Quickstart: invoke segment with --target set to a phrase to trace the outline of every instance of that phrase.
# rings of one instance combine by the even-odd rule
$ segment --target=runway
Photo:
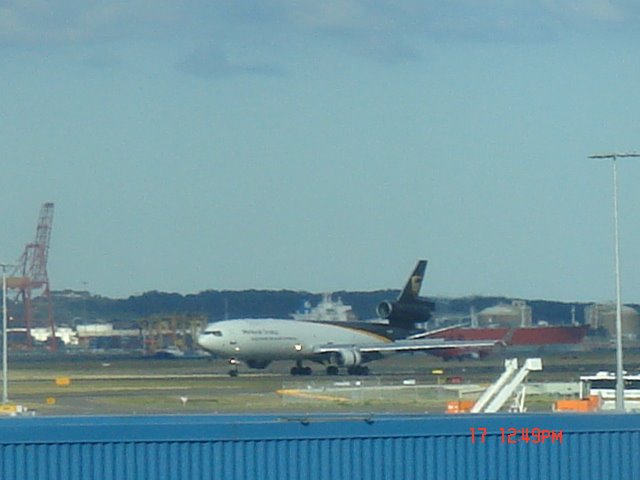
[[[364,377],[341,375],[337,377],[325,376],[323,366],[316,365],[311,376],[293,377],[289,374],[290,362],[276,362],[264,370],[249,370],[240,368],[240,377],[228,377],[229,364],[223,360],[158,360],[146,358],[70,358],[59,356],[48,358],[10,360],[9,397],[12,402],[22,404],[41,415],[210,413],[330,411],[377,412],[443,412],[448,400],[457,400],[470,393],[463,390],[480,390],[495,380],[503,368],[503,358],[497,357],[459,362],[443,362],[437,358],[422,354],[393,356],[370,364],[371,375]],[[544,372],[530,374],[532,382],[569,382],[578,380],[579,375],[613,367],[615,361],[612,351],[550,356],[543,358]],[[553,399],[548,395],[540,395],[537,401],[533,398],[528,411],[549,411]],[[626,370],[635,371],[640,364],[640,355],[630,352],[626,357]],[[62,377],[70,379],[67,386],[56,386],[56,379]]]

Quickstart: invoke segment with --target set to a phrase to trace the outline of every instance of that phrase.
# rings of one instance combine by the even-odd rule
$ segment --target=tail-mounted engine
[[[377,308],[377,312],[380,318],[388,319],[390,325],[408,329],[414,328],[415,324],[427,322],[431,318],[431,314],[435,307],[434,303],[419,295],[427,264],[427,260],[419,260],[404,288],[395,302],[384,301],[379,304]]]
[[[390,324],[394,324],[400,326],[411,326],[416,323],[426,322],[430,319],[434,306],[433,302],[421,299],[410,303],[394,302],[384,301],[379,304],[377,308],[377,313],[380,318],[388,319]]]

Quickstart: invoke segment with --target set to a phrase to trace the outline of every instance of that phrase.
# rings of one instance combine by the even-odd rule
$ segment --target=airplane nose
[[[199,346],[206,349],[208,345],[208,336],[204,334],[200,334],[197,338],[197,342]]]
[[[221,330],[217,329],[209,329],[204,331],[199,334],[196,340],[199,346],[205,350],[212,352],[220,349],[223,345],[223,334]]]

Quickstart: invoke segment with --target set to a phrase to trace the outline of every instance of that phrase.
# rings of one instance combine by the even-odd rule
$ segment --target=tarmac
[[[229,364],[221,359],[180,359],[162,360],[140,357],[113,357],[91,354],[71,356],[60,355],[9,357],[8,395],[11,402],[25,406],[39,415],[160,414],[193,413],[332,412],[443,413],[448,400],[475,399],[503,370],[504,356],[448,362],[423,354],[396,355],[370,364],[371,374],[362,378],[344,374],[336,377],[325,376],[322,365],[309,364],[315,370],[309,377],[293,377],[289,374],[290,362],[275,362],[264,370],[251,370],[240,368],[240,375],[234,379],[228,375]],[[529,377],[527,407],[529,411],[550,411],[554,399],[575,397],[579,375],[614,369],[615,360],[613,351],[597,351],[543,356],[544,371],[531,373]],[[625,367],[629,372],[638,370],[640,355],[634,352],[627,352]]]

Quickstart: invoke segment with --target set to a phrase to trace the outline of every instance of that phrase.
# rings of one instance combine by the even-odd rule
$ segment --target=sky
[[[567,301],[607,301],[615,298],[612,162],[588,159],[589,154],[640,150],[640,4],[632,1],[581,0],[493,1],[378,0],[82,1],[0,0],[0,173],[2,234],[0,260],[14,262],[33,238],[41,203],[55,202],[48,268],[52,290],[73,289],[119,298],[154,290],[187,294],[210,289],[288,289],[315,292],[401,288],[418,258],[430,260],[422,294],[438,296],[494,295]],[[640,303],[640,159],[617,160],[622,301]]]

